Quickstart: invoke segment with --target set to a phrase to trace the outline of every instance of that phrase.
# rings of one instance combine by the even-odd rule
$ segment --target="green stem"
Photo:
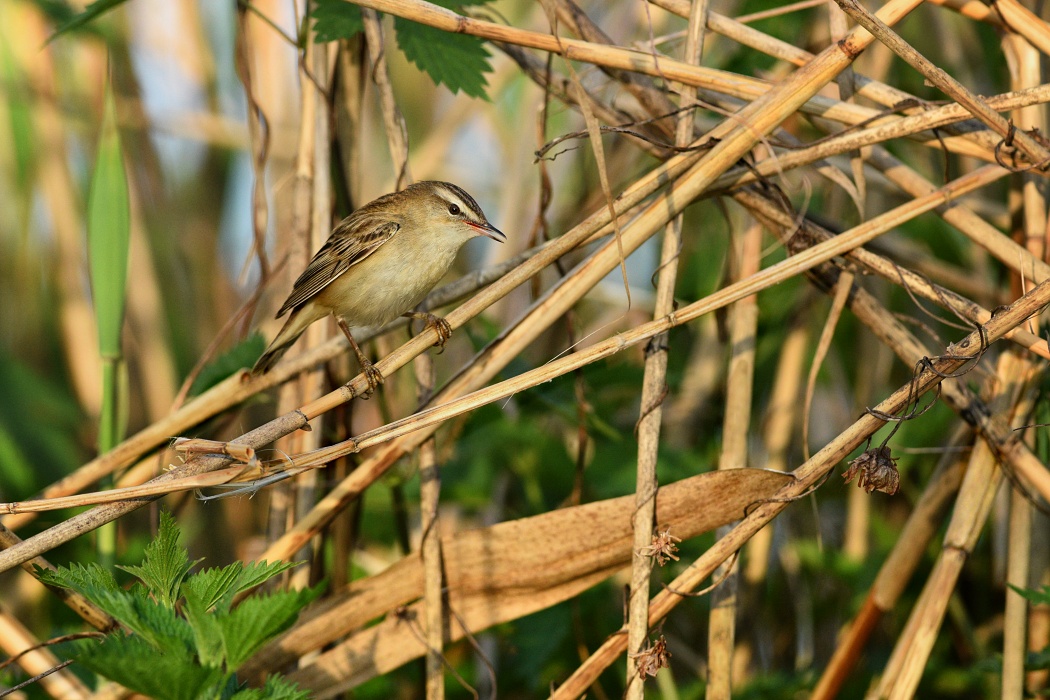
[[[98,435],[99,454],[103,454],[111,450],[120,442],[121,435],[120,404],[121,406],[119,381],[122,356],[103,357],[102,378],[102,399]],[[108,569],[115,563],[116,542],[116,521],[105,524],[97,530],[96,541],[100,564]],[[108,487],[113,485],[113,476],[106,479]]]

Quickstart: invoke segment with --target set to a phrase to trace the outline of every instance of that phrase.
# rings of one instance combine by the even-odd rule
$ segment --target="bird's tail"
[[[312,305],[308,305],[295,310],[289,317],[280,331],[252,368],[252,375],[258,375],[265,374],[273,367],[306,329],[312,323],[322,317]]]

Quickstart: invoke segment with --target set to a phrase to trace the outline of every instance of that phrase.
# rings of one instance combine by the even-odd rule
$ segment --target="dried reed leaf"
[[[450,607],[472,632],[552,606],[604,580],[630,563],[634,495],[553,511],[554,512],[453,535],[442,542]],[[420,558],[413,556],[402,560],[382,573],[351,585],[346,591],[319,605],[317,611],[280,639],[263,649],[249,664],[249,673],[272,669],[330,643],[373,620],[421,597],[424,577]],[[747,506],[767,497],[793,479],[784,473],[753,469],[739,469],[701,474],[664,487],[658,492],[658,523],[670,526],[677,537],[687,539],[742,517]],[[296,674],[292,680],[324,697],[396,667],[424,653],[419,624],[410,617],[421,614],[421,604],[355,634]],[[458,625],[450,625],[450,639],[462,638],[464,630]]]

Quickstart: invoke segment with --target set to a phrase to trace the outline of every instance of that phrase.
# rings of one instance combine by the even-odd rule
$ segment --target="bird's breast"
[[[374,326],[386,324],[418,305],[449,270],[455,258],[456,251],[440,251],[396,236],[372,254],[354,265],[318,294],[316,301],[344,319],[351,326]]]

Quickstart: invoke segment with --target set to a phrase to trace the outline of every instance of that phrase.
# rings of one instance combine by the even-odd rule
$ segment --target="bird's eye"
[[[456,216],[460,215],[461,211],[460,207],[457,204],[453,203],[449,205],[448,210],[451,215]]]

